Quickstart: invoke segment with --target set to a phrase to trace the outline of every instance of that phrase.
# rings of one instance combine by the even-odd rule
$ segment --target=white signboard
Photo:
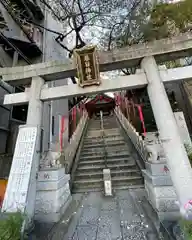
[[[37,137],[37,127],[30,127],[22,126],[19,130],[14,154],[10,173],[6,192],[2,208],[2,211],[13,212],[20,210],[23,211],[25,210],[29,185],[33,159],[35,148]]]

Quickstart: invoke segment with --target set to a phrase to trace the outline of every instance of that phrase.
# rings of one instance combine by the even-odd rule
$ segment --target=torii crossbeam
[[[40,96],[40,100],[45,101],[56,100],[64,98],[74,97],[84,95],[88,95],[100,93],[105,92],[118,91],[126,89],[130,89],[141,88],[147,86],[147,79],[144,71],[140,70],[140,72],[132,75],[126,76],[120,76],[114,79],[107,79],[103,80],[101,86],[91,86],[87,88],[81,88],[77,85],[68,85],[56,87],[52,87],[48,88],[45,84],[41,91]],[[163,82],[168,83],[174,81],[180,81],[189,80],[192,75],[192,66],[170,69],[165,69],[163,65],[159,70],[160,75]],[[5,95],[4,102],[5,105],[17,105],[29,102],[30,96],[30,92],[19,93],[9,94]]]
[[[169,61],[183,57],[187,57],[192,55],[192,33],[187,33],[179,36],[168,39],[163,39],[152,42],[147,43],[139,44],[110,51],[103,51],[99,53],[100,72],[110,71],[124,68],[135,67],[139,66],[142,59],[147,56],[154,56],[156,61],[159,62]],[[8,82],[12,85],[25,85],[30,83],[32,77],[36,76],[40,76],[46,81],[53,81],[66,78],[68,77],[75,76],[76,72],[76,68],[73,60],[67,60],[62,62],[60,61],[53,61],[31,65],[29,66],[23,66],[11,68],[0,68],[0,75],[4,81]]]

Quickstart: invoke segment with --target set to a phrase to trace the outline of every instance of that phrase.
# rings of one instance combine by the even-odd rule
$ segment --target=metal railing
[[[105,141],[105,134],[104,130],[103,117],[103,113],[104,112],[100,111],[100,115],[101,127],[101,138],[103,145],[104,160],[105,168],[107,168],[107,153]]]

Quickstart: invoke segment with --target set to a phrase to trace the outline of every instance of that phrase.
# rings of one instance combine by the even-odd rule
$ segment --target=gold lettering
[[[85,60],[87,62],[91,61],[90,60],[89,55],[85,55],[84,61]]]
[[[88,61],[86,61],[85,64],[86,67],[90,67],[90,62]]]
[[[85,71],[86,73],[90,74],[91,73],[91,69],[90,68],[86,68]]]
[[[86,80],[90,80],[88,81],[92,80],[92,78],[90,74],[87,74],[86,78],[88,79]]]

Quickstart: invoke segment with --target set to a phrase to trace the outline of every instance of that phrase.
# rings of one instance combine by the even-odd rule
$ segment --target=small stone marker
[[[105,196],[112,196],[112,191],[111,176],[110,169],[103,169],[103,174],[104,186]]]

